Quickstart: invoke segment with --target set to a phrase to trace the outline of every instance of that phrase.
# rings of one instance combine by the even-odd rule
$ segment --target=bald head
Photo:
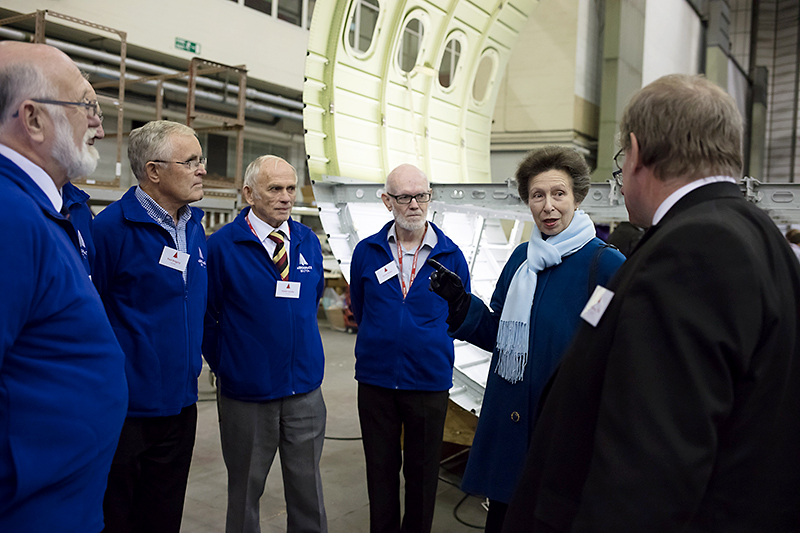
[[[90,149],[100,125],[100,119],[84,105],[96,101],[96,95],[69,56],[49,45],[5,41],[0,43],[0,142],[21,154],[43,169],[60,189],[67,180],[91,173],[96,166],[97,154]]]
[[[426,190],[430,188],[428,178],[424,172],[412,164],[401,164],[391,171],[386,180],[386,191],[392,194],[398,194],[397,191],[401,184],[406,184],[410,183],[419,184]]]

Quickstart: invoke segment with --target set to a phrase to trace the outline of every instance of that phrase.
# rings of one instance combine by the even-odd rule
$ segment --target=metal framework
[[[36,12],[0,20],[0,26],[8,25],[27,20],[33,19],[35,23],[34,43],[45,44],[46,15],[57,18],[115,35],[120,39],[120,48],[119,87],[117,99],[117,131],[121,132],[123,128],[123,113],[125,93],[125,78],[127,43],[127,36],[126,32],[67,15],[47,10],[37,10]],[[116,139],[116,151],[115,180],[109,185],[119,186],[121,174],[122,148],[122,136],[118,135]]]

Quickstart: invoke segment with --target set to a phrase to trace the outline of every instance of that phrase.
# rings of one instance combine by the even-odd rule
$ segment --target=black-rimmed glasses
[[[618,186],[621,187],[623,184],[622,167],[624,166],[625,156],[624,149],[621,148],[614,157],[614,162],[617,169],[618,170],[612,171],[612,175]]]
[[[185,161],[172,161],[156,160],[152,160],[149,162],[164,163],[173,163],[185,166],[193,171],[197,170],[201,164],[205,167],[207,163],[207,157],[202,157],[198,159],[192,159]]]
[[[96,100],[92,101],[83,101],[77,102],[46,99],[32,98],[31,101],[38,103],[50,105],[69,106],[77,106],[82,107],[87,110],[88,117],[100,117],[102,123],[102,113],[98,103]],[[12,115],[16,118],[18,115],[18,111]]]
[[[430,192],[422,193],[415,195],[394,195],[387,192],[386,194],[391,197],[399,204],[403,205],[410,204],[412,200],[416,200],[418,204],[430,202],[432,196]]]

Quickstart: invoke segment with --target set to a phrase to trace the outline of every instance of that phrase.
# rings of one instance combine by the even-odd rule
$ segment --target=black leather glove
[[[446,321],[450,328],[454,330],[461,326],[466,317],[471,299],[469,294],[465,290],[462,281],[459,276],[445,267],[435,259],[429,258],[426,262],[435,269],[430,278],[429,290],[435,293],[448,302],[449,310],[449,314]]]

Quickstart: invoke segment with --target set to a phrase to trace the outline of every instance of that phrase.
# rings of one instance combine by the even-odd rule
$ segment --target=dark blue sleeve
[[[486,306],[482,300],[475,295],[471,295],[471,300],[466,318],[459,328],[447,331],[452,337],[469,342],[478,347],[488,351],[493,351],[495,346],[498,328],[508,289],[515,273],[524,258],[519,256],[525,254],[526,244],[522,244],[514,252],[507,262],[499,278],[492,296],[490,309]]]
[[[204,333],[202,345],[202,352],[212,371],[216,372],[219,361],[219,355],[217,350],[219,334],[219,320],[221,311],[223,290],[222,281],[222,274],[224,253],[219,248],[218,241],[224,240],[222,235],[211,236],[208,241],[208,258],[207,262],[208,282],[208,297],[207,308],[204,320]]]

